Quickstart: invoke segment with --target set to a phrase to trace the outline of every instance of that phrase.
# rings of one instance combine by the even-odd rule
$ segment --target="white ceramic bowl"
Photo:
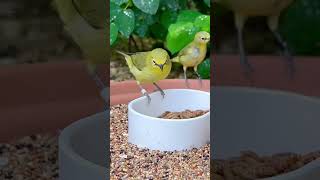
[[[107,148],[107,135],[106,131],[108,114],[106,112],[102,113],[99,113],[80,120],[73,123],[63,130],[59,137],[59,180],[105,180],[107,177],[107,152],[109,151]]]
[[[214,137],[213,146],[214,151],[213,158],[221,159],[238,156],[242,150],[251,150],[261,155],[268,155],[285,152],[306,153],[320,150],[320,129],[320,99],[313,97],[308,97],[292,93],[286,92],[262,89],[238,87],[214,87],[212,91],[213,117],[214,120],[211,128]],[[284,174],[270,178],[273,180],[320,180],[320,160],[317,160],[297,170]]]
[[[150,94],[151,99],[152,99],[150,104],[147,103],[146,97],[141,97],[130,102],[128,106],[128,134],[129,142],[136,145],[141,148],[147,148],[152,150],[169,151],[175,151],[186,150],[194,148],[198,148],[210,142],[210,112],[195,118],[174,120],[158,118],[163,112],[168,111],[176,112],[188,109],[193,110],[210,110],[210,93],[198,90],[182,89],[170,89],[165,91],[165,97],[164,99],[158,91]]]

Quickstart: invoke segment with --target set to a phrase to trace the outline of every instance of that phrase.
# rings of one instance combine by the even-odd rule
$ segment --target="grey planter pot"
[[[107,140],[107,122],[108,114],[105,112],[99,113],[80,120],[73,123],[63,130],[59,138],[59,174],[60,180],[70,180],[74,179],[79,180],[103,180],[107,179],[107,153],[108,149]]]
[[[213,132],[213,145],[214,153],[213,158],[222,159],[239,155],[240,151],[245,150],[251,150],[261,155],[270,155],[276,153],[286,152],[305,153],[320,150],[320,133],[319,129],[320,125],[320,101],[318,98],[308,97],[292,93],[254,88],[230,87],[214,87],[212,93],[211,100],[213,110],[211,132]],[[270,178],[276,180],[296,180],[301,179],[316,180],[320,179],[320,160],[316,160],[295,171]]]

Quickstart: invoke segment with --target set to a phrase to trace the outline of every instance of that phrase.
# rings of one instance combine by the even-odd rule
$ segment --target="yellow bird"
[[[235,25],[237,30],[238,40],[238,44],[240,56],[240,61],[245,67],[247,72],[253,71],[253,69],[249,63],[245,54],[243,43],[243,29],[246,21],[249,17],[262,16],[266,16],[269,29],[271,30],[276,40],[283,50],[285,56],[290,69],[290,74],[293,75],[294,71],[294,66],[293,59],[289,51],[286,43],[283,39],[278,31],[278,25],[279,19],[281,12],[291,4],[295,0],[217,0],[214,2],[220,3],[234,12]]]
[[[185,82],[188,88],[189,86],[188,81],[186,73],[188,67],[193,67],[194,71],[197,74],[201,87],[202,85],[201,77],[197,71],[197,67],[204,59],[206,55],[207,49],[207,44],[210,40],[210,36],[209,32],[201,31],[195,34],[194,40],[181,50],[176,57],[172,59],[172,62],[177,62],[182,64],[183,66]]]
[[[118,53],[124,56],[131,73],[133,74],[142,93],[144,95],[148,98],[148,103],[150,103],[151,99],[149,95],[145,89],[140,84],[147,83],[153,83],[153,84],[161,94],[164,99],[165,94],[161,88],[156,83],[160,80],[164,79],[170,74],[172,64],[169,56],[166,50],[159,48],[154,49],[154,50],[146,52],[138,52],[131,55],[128,55],[122,52],[118,51]]]

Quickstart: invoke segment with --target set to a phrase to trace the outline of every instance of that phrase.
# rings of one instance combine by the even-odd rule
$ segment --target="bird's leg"
[[[107,110],[108,106],[109,102],[108,104],[109,99],[108,90],[106,86],[102,81],[98,75],[96,71],[92,72],[94,73],[90,73],[91,76],[95,82],[97,86],[100,91],[100,95],[103,99],[105,101],[104,105],[104,109]]]
[[[275,38],[278,43],[281,47],[287,63],[288,64],[288,68],[290,77],[291,79],[294,75],[295,71],[295,67],[293,58],[290,52],[289,51],[287,44],[283,39],[278,31],[274,30],[276,31],[272,31],[274,36],[275,36]]]
[[[273,34],[275,38],[277,43],[278,43],[282,50],[286,60],[289,67],[289,74],[290,78],[292,78],[295,72],[295,70],[294,61],[292,56],[290,52],[289,51],[287,44],[283,39],[277,29],[278,29],[278,27],[279,15],[274,15],[276,16],[272,16],[268,17],[268,25]]]
[[[145,96],[146,96],[148,100],[148,104],[150,104],[151,100],[151,98],[147,92],[140,84],[140,82],[137,82],[138,85],[141,90],[141,93]]]
[[[164,99],[165,94],[164,91],[159,87],[161,86],[159,86],[155,83],[153,83],[155,87],[156,87],[158,91],[160,91],[161,94]]]
[[[197,66],[198,65],[194,66],[194,71],[198,77],[198,81],[201,88],[202,88],[202,79],[200,75],[197,71]]]
[[[243,29],[245,22],[247,18],[244,16],[239,14],[235,14],[235,21],[237,30],[238,44],[239,51],[240,57],[240,62],[245,68],[245,72],[247,77],[252,71],[253,73],[253,69],[251,65],[248,61],[247,57],[245,53],[243,39]]]
[[[187,73],[187,67],[185,66],[183,66],[184,76],[186,86],[189,88],[189,85],[187,76],[186,71]]]

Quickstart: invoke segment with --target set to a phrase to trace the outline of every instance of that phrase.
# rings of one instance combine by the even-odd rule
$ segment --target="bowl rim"
[[[98,120],[95,118],[97,117],[104,116],[109,112],[105,111],[104,112],[100,112],[87,117],[81,119],[72,123],[62,130],[61,134],[59,136],[59,144],[58,151],[59,149],[59,154],[62,152],[67,155],[67,156],[83,166],[87,168],[94,169],[98,171],[105,171],[107,167],[102,166],[87,159],[78,154],[71,145],[71,142],[70,137],[72,137],[74,132],[81,127],[85,126],[85,125],[93,122],[88,119]],[[59,163],[61,162],[59,157]]]
[[[284,90],[272,89],[257,87],[238,86],[234,86],[230,85],[228,86],[224,86],[220,85],[222,86],[217,86],[211,87],[211,91],[213,94],[214,95],[216,90],[219,89],[224,90],[222,89],[234,90],[242,92],[257,93],[269,94],[274,95],[278,95],[289,96],[307,101],[320,104],[320,97],[314,96],[308,96],[297,92],[289,91]]]
[[[209,110],[208,112],[200,116],[192,118],[184,119],[180,119],[176,120],[161,118],[149,116],[138,112],[132,107],[134,103],[136,103],[142,101],[145,97],[143,96],[138,98],[137,98],[129,102],[128,107],[128,113],[129,111],[131,112],[146,119],[148,118],[149,119],[154,121],[169,122],[173,122],[177,123],[182,122],[195,121],[200,120],[205,118],[209,118],[210,114],[210,105],[208,109]],[[210,92],[203,91],[199,90],[191,89],[166,89],[163,91],[187,91],[192,92],[199,93],[207,95],[210,100]],[[158,92],[154,92],[148,95],[150,95],[150,96]]]

